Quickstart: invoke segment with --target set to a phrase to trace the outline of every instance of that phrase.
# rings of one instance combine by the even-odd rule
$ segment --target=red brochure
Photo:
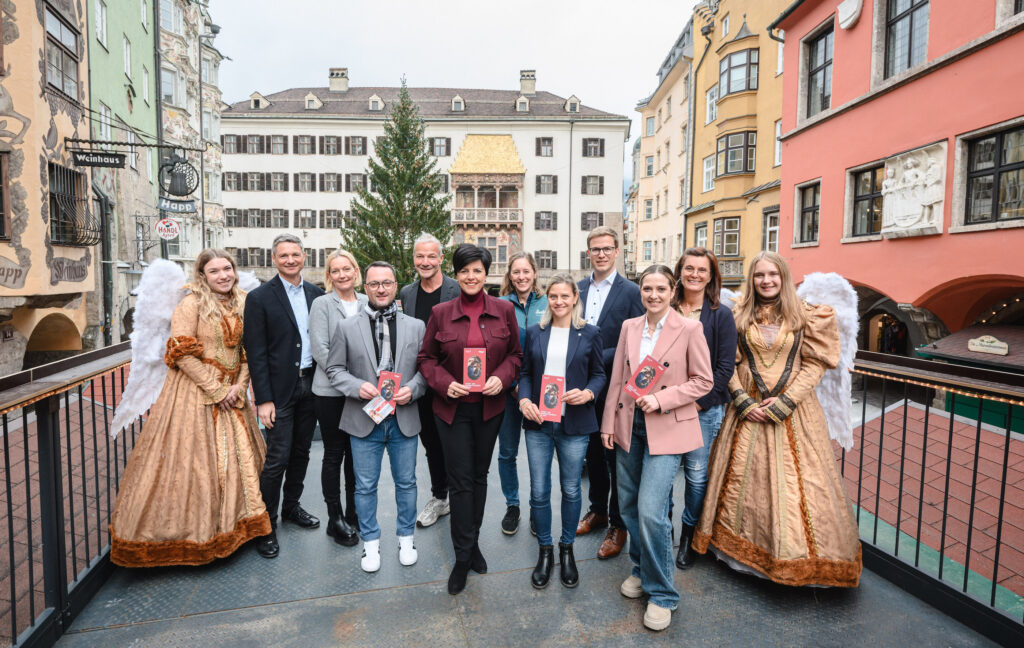
[[[463,385],[471,392],[481,392],[487,379],[485,368],[486,368],[486,348],[464,348],[463,375]]]
[[[541,380],[540,403],[539,408],[542,421],[560,422],[562,418],[562,397],[564,393],[565,382],[564,377],[547,375],[543,375]]]
[[[660,377],[666,369],[662,364],[651,356],[647,355],[641,362],[636,371],[625,385],[624,390],[635,398],[635,399],[649,394]]]
[[[392,408],[396,407],[395,395],[400,388],[402,376],[398,373],[383,371],[380,374],[377,388],[380,396],[387,401]]]

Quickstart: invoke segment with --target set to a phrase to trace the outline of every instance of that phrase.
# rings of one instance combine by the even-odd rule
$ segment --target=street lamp
[[[205,153],[207,141],[203,131],[205,124],[204,112],[203,75],[203,40],[208,39],[213,40],[221,29],[218,25],[210,23],[210,34],[198,34],[198,67],[199,93],[198,97],[200,124],[199,134],[203,144],[200,154],[200,175],[201,179],[200,198],[201,230],[201,248],[205,249],[207,244],[206,237],[206,231],[205,196],[207,183],[205,173]],[[211,114],[211,122],[210,127],[212,127],[212,111]]]

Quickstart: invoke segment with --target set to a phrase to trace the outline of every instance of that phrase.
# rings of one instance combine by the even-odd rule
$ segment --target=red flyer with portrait
[[[636,399],[649,394],[660,377],[666,369],[662,364],[651,356],[647,355],[641,362],[638,368],[626,384],[624,390]]]
[[[482,392],[487,377],[485,372],[486,362],[486,348],[464,348],[463,377],[463,385],[471,392]]]
[[[401,384],[401,374],[392,372],[382,371],[380,374],[377,388],[380,396],[386,400],[392,408],[396,407],[395,396],[400,388]]]
[[[539,408],[542,421],[556,422],[560,422],[562,418],[562,408],[563,410],[562,397],[564,393],[565,378],[560,376],[543,375],[541,382],[540,401]]]

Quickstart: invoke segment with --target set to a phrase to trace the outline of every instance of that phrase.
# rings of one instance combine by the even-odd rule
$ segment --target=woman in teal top
[[[503,533],[510,535],[517,533],[520,516],[518,476],[516,462],[522,430],[522,414],[518,406],[518,386],[509,391],[505,414],[498,436],[498,471],[507,509],[501,523]],[[542,295],[537,282],[537,267],[533,255],[527,252],[519,252],[511,256],[501,290],[501,298],[509,301],[514,305],[519,330],[521,346],[525,345],[525,340],[527,328],[539,323],[547,308],[547,297]]]

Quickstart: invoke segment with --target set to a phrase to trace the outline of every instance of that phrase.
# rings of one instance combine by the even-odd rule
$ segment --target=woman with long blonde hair
[[[564,587],[577,587],[579,579],[574,557],[575,530],[582,506],[581,473],[589,441],[589,435],[599,430],[594,401],[606,383],[600,330],[583,319],[578,286],[569,275],[559,274],[550,279],[547,290],[547,307],[540,322],[527,329],[521,374],[518,406],[523,416],[530,474],[530,507],[539,547],[538,563],[531,577],[532,586],[539,589],[547,586],[554,563],[553,540],[551,534],[551,470],[554,454],[558,457],[561,497],[561,530],[559,546],[560,579]],[[538,407],[543,398],[550,407],[561,410],[558,421],[544,420]],[[562,378],[563,393],[551,389],[543,386],[545,376]]]
[[[826,370],[837,366],[840,358],[840,342],[834,309],[826,305],[812,306],[799,300],[786,262],[775,252],[761,252],[751,261],[743,293],[734,310],[738,335],[735,372],[728,386],[732,403],[711,453],[705,503],[693,541],[694,550],[702,554],[709,548],[735,569],[767,578],[780,584],[856,587],[862,564],[859,538],[853,512],[838,472],[824,414],[814,391]]]
[[[224,249],[206,249],[198,255],[188,293],[174,309],[164,362],[170,367],[159,397],[152,407],[127,464],[110,523],[112,561],[120,566],[137,567],[202,564],[229,555],[248,540],[270,533],[270,523],[258,485],[266,450],[248,394],[249,373],[242,344],[244,293],[239,288],[235,261]]]

